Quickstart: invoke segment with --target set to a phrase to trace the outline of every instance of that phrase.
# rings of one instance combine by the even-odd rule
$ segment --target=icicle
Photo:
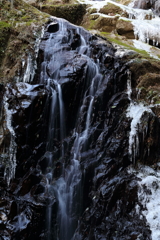
[[[128,77],[127,80],[127,89],[128,99],[131,100],[132,89],[131,84],[131,74],[129,70],[127,72]]]
[[[150,154],[150,146],[148,144],[148,157]]]
[[[156,169],[155,171],[152,167],[140,166],[142,167],[138,169],[138,174],[136,174],[139,180],[138,183],[139,187],[138,192],[139,205],[143,215],[147,221],[151,231],[151,239],[155,240],[159,240],[160,238],[160,231],[159,233],[160,225],[160,203],[159,205],[160,190],[159,185],[160,187],[160,171]]]
[[[10,134],[10,144],[8,150],[8,159],[5,160],[8,162],[5,162],[6,166],[5,169],[4,176],[7,181],[7,185],[9,186],[11,179],[13,179],[15,175],[16,165],[16,158],[17,146],[15,142],[15,134],[14,130],[12,126],[12,109],[8,109],[9,105],[7,101],[8,99],[5,93],[4,100],[4,106],[6,118],[6,128],[9,130]]]
[[[141,89],[139,88],[136,89],[137,93],[137,100],[139,100],[141,92]]]
[[[27,59],[27,64],[26,69],[24,75],[23,82],[26,83],[32,82],[34,77],[35,72],[35,68],[34,70],[32,59],[30,53]]]
[[[35,60],[37,59],[39,51],[39,47],[41,40],[42,36],[43,38],[44,32],[44,27],[42,27],[41,33],[38,37],[36,36],[36,39],[34,47],[35,56]],[[37,35],[36,33],[35,31],[35,35]],[[36,61],[35,62],[36,65]]]
[[[32,57],[30,53],[29,53],[27,58],[26,67],[23,79],[24,84],[25,83],[29,83],[33,81],[35,75],[35,71],[37,68],[37,64],[36,60],[38,56],[40,41],[41,43],[41,39],[44,34],[44,27],[42,27],[41,34],[36,39],[34,47],[34,58]],[[25,65],[25,61],[23,57],[22,59],[22,69],[23,69]],[[33,34],[36,35],[36,32]]]
[[[135,37],[136,39],[138,35],[139,36],[139,40],[143,42],[145,42],[145,38],[147,43],[149,43],[150,38],[151,39],[153,43],[153,46],[156,46],[157,39],[159,35],[159,29],[160,21],[158,17],[157,17],[150,20],[143,20],[143,21],[139,19],[132,21],[132,23],[134,26],[134,31]]]
[[[153,46],[155,46],[155,39],[153,37]]]
[[[129,139],[129,151],[130,157],[132,162],[135,163],[135,157],[137,156],[136,151],[138,154],[139,144],[139,140],[136,145],[136,135],[138,140],[138,123],[139,125],[141,122],[141,118],[144,112],[152,112],[150,108],[145,106],[141,103],[139,104],[135,104],[131,103],[127,110],[127,117],[130,117],[132,119],[131,123],[131,127]],[[138,148],[137,150],[135,149]],[[133,150],[134,149],[136,150]]]

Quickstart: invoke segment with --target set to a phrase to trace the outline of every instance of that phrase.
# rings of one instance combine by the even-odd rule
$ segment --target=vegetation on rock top
[[[0,20],[1,20],[0,25],[0,82],[7,82],[13,79],[18,73],[20,71],[22,58],[27,59],[28,51],[33,52],[34,44],[35,44],[35,40],[40,33],[43,26],[47,20],[49,16],[48,14],[40,12],[39,10],[23,1],[19,0],[14,0],[12,7],[10,2],[6,0],[2,0],[0,4],[1,11]]]
[[[44,12],[45,12],[51,15],[58,17],[63,18],[69,21],[74,24],[80,24],[82,21],[84,14],[85,16],[86,10],[86,5],[84,4],[68,4],[62,5],[58,4],[60,5],[42,5],[40,9]]]

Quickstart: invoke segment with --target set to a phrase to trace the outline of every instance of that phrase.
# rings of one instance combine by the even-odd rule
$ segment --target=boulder
[[[116,28],[117,32],[119,35],[123,35],[129,39],[134,39],[134,34],[132,22],[128,20],[125,20],[121,18],[120,20],[119,18],[116,24]]]
[[[53,16],[54,16],[58,17],[63,18],[71,22],[72,23],[76,24],[80,24],[82,20],[84,15],[86,12],[86,5],[84,4],[67,4],[63,5],[43,5],[41,8],[42,11],[47,13]]]
[[[116,28],[116,24],[118,19],[118,16],[110,16],[102,17],[104,16],[99,16],[95,21],[95,23],[94,28],[99,30],[100,31],[110,32],[114,30]]]
[[[99,12],[104,14],[108,14],[106,15],[110,14],[117,15],[115,14],[120,14],[120,16],[123,12],[123,9],[116,5],[111,3],[107,3],[107,5],[106,5],[102,8],[101,8]]]

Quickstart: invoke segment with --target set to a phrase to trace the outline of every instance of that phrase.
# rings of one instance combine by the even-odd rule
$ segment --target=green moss
[[[94,20],[90,20],[89,23],[88,30],[90,30],[94,28],[95,22]]]
[[[0,23],[0,65],[1,65],[5,52],[7,45],[10,34],[10,24],[6,22],[2,21]]]
[[[91,8],[88,10],[89,14],[97,13],[97,9],[95,8]]]
[[[25,20],[38,20],[42,22],[43,19],[43,21],[48,17],[50,17],[46,14],[41,12],[36,8],[28,4],[23,1],[19,0],[14,0],[14,4],[12,9],[11,10],[9,1],[3,0],[1,0],[2,5],[1,12],[1,20],[4,21],[12,22],[13,23],[15,21],[21,21],[23,22]]]
[[[138,85],[139,87],[144,86],[146,88],[150,88],[148,87],[159,85],[159,74],[155,73],[146,73],[146,74],[140,77],[139,79],[139,83]],[[150,89],[149,94],[153,94],[153,92],[155,91],[151,90]]]
[[[110,35],[110,33],[108,32],[101,32],[101,34],[107,36],[105,35]]]
[[[0,21],[0,31],[1,29],[4,30],[10,28],[10,24],[9,23],[4,21]]]
[[[16,75],[21,67],[21,59],[22,55],[25,56],[28,49],[32,53],[34,50],[34,45],[36,37],[35,32],[41,31],[41,27],[48,19],[49,15],[46,13],[40,11],[34,7],[26,3],[21,0],[14,0],[13,8],[11,10],[10,1],[5,0],[1,0],[0,3],[1,14],[0,29],[0,82],[5,82],[13,79]]]
[[[140,50],[134,47],[132,47],[132,46],[125,43],[116,38],[113,38],[109,36],[109,33],[107,33],[101,32],[101,35],[106,37],[109,41],[117,44],[118,45],[124,46],[126,48],[134,51],[140,54],[145,57],[150,57],[150,55],[144,50]]]
[[[30,18],[30,16],[26,15],[21,18],[23,21],[31,19]]]

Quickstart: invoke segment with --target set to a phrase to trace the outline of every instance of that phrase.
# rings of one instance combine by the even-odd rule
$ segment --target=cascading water
[[[52,240],[52,227],[51,223],[52,213],[52,198],[56,197],[58,204],[57,222],[58,224],[58,234],[57,239],[62,240],[71,240],[75,231],[80,213],[81,213],[82,201],[78,202],[82,198],[81,187],[82,175],[80,163],[81,157],[81,153],[87,146],[87,142],[94,100],[94,96],[101,83],[102,76],[99,71],[98,64],[93,61],[88,55],[90,54],[85,38],[82,34],[82,29],[72,26],[73,30],[67,30],[67,22],[60,19],[58,20],[58,33],[50,33],[48,40],[46,42],[44,54],[44,60],[41,65],[41,75],[40,73],[41,83],[46,83],[47,88],[51,94],[50,112],[46,155],[48,159],[48,165],[46,173],[47,185],[47,191],[50,199],[50,203],[47,210],[48,240]],[[85,81],[86,79],[86,87],[83,92],[82,104],[78,113],[72,138],[75,139],[71,151],[72,155],[69,166],[65,167],[66,164],[63,159],[64,159],[65,151],[63,142],[66,136],[65,125],[65,113],[63,99],[63,76],[60,72],[60,65],[66,65],[66,69],[68,67],[63,50],[69,47],[70,44],[73,50],[69,53],[74,55],[74,51],[81,55],[87,63]],[[58,177],[54,175],[52,168],[54,164],[54,155],[53,153],[54,149],[53,142],[57,138],[61,144],[61,152],[59,158],[59,163],[58,168],[61,169]],[[82,115],[85,115],[84,126],[81,130],[79,127]],[[72,45],[70,42],[70,38],[74,39]],[[72,72],[74,72],[74,62],[73,65]]]

